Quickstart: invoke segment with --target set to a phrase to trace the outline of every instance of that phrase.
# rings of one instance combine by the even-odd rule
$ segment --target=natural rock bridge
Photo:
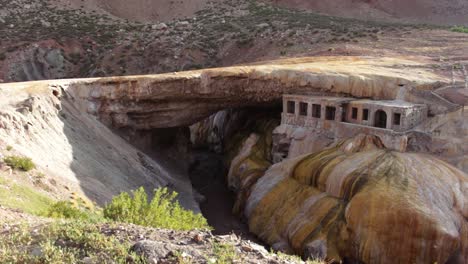
[[[468,120],[461,104],[467,91],[449,85],[451,79],[428,60],[419,59],[360,57],[319,57],[266,62],[261,65],[240,66],[155,75],[8,83],[0,85],[0,139],[4,145],[10,145],[19,153],[32,158],[39,168],[53,176],[57,186],[81,194],[102,205],[115,195],[143,186],[149,190],[165,185],[179,192],[182,205],[197,211],[201,200],[186,172],[180,172],[190,159],[187,127],[223,109],[271,106],[280,105],[283,94],[304,94],[384,100],[401,100],[427,106],[428,119],[418,126],[418,136],[411,138],[412,153],[390,150],[378,136],[360,136],[329,149],[333,142],[349,136],[331,135],[328,128],[321,134],[300,126],[288,126],[274,134],[277,123],[267,122],[255,132],[247,131],[245,140],[223,136],[228,140],[236,140],[238,153],[230,153],[232,161],[227,179],[230,188],[237,191],[236,212],[245,216],[251,231],[275,248],[306,256],[320,256],[329,259],[371,263],[411,262],[418,257],[416,262],[465,263],[467,258],[467,218],[466,175],[452,165],[467,171]],[[271,158],[275,143],[281,158],[285,145],[288,159],[276,164]],[[442,86],[444,95],[457,99],[458,106],[438,94]],[[250,119],[252,127],[262,123],[252,115]],[[154,142],[168,144],[169,151]],[[436,154],[442,160],[421,153]],[[170,157],[176,157],[176,164],[170,164]],[[233,124],[232,129],[237,134],[237,127]]]
[[[17,84],[4,84],[5,87],[23,86],[32,87],[45,86],[61,88],[74,98],[83,111],[99,116],[104,123],[116,127],[132,127],[138,129],[184,126],[192,124],[221,109],[246,106],[279,103],[282,95],[286,93],[316,93],[324,95],[337,95],[384,100],[402,99],[409,102],[429,104],[431,113],[435,114],[448,111],[456,106],[432,92],[450,81],[447,77],[427,69],[429,62],[395,58],[351,57],[318,57],[273,61],[260,65],[241,66],[154,75],[48,81]]]

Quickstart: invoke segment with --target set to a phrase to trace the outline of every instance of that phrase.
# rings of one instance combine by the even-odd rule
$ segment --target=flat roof
[[[426,106],[423,104],[416,104],[401,100],[373,100],[365,99],[361,99],[359,100],[354,100],[350,103],[363,104],[369,104],[382,106],[395,107],[399,107],[408,108],[418,106],[416,107]]]
[[[282,96],[284,97],[299,98],[305,100],[315,100],[326,101],[343,102],[347,102],[356,100],[356,98],[346,97],[342,97],[324,96],[304,95],[286,94]]]
[[[287,99],[288,98],[295,99],[310,100],[325,101],[341,103],[342,102],[347,102],[357,104],[367,104],[383,106],[392,107],[410,108],[413,107],[422,107],[426,105],[422,104],[416,104],[409,102],[401,100],[382,100],[360,99],[348,97],[324,96],[304,95],[286,94],[282,96]]]

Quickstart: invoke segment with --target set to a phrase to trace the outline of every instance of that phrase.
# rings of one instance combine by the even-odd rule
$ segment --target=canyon
[[[117,195],[143,187],[150,196],[154,189],[165,188],[178,193],[177,199],[182,207],[204,215],[213,231],[200,231],[203,237],[221,241],[235,241],[235,248],[245,263],[302,263],[299,259],[330,263],[468,263],[468,63],[467,4],[463,1],[444,0],[390,1],[333,0],[324,2],[296,0],[138,1],[78,0],[0,0],[0,181],[0,192],[10,193],[18,185],[25,184],[42,195],[58,201],[80,201],[100,209]],[[100,229],[133,234],[132,243],[155,258],[149,261],[168,261],[181,250],[194,252],[194,263],[213,263],[204,256],[211,244],[199,243],[197,231],[175,234],[170,230],[151,230],[153,241],[144,240],[146,228],[133,226],[105,226]],[[4,205],[0,194],[0,222],[24,219],[40,225],[48,221]],[[31,158],[36,168],[31,172],[20,172],[4,165],[3,158],[13,155]],[[299,256],[287,262],[272,252]],[[14,203],[28,201],[28,197],[13,194]]]
[[[427,67],[432,61],[406,58],[357,57],[312,57],[271,61],[259,64],[155,75],[56,80],[1,84],[0,132],[2,143],[29,157],[58,184],[65,196],[71,191],[99,204],[106,204],[114,195],[143,186],[147,188],[168,187],[178,192],[182,206],[198,212],[206,200],[203,189],[194,188],[197,184],[189,175],[203,160],[203,155],[194,161],[193,151],[197,148],[221,154],[221,160],[213,156],[204,160],[219,164],[213,179],[208,181],[202,176],[210,167],[198,173],[198,183],[217,181],[229,187],[224,193],[234,192],[236,198],[230,202],[236,215],[249,225],[243,227],[233,219],[224,229],[236,228],[245,233],[246,228],[275,250],[334,261],[379,263],[412,262],[463,263],[467,258],[467,167],[468,113],[460,101],[467,98],[465,89],[459,86],[464,80],[459,78],[454,86],[444,74]],[[428,118],[407,136],[408,145],[395,151],[382,137],[360,134],[343,134],[339,137],[329,132],[340,132],[340,126],[327,131],[308,130],[304,127],[280,123],[282,95],[295,93],[387,100],[399,100],[428,105]],[[287,149],[280,160],[272,159],[278,152]],[[389,232],[389,226],[400,231]],[[457,102],[450,100],[457,93]]]

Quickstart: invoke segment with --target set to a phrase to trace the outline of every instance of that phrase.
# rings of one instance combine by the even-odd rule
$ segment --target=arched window
[[[374,122],[374,126],[376,127],[383,128],[387,128],[387,114],[382,110],[377,110],[375,113]]]

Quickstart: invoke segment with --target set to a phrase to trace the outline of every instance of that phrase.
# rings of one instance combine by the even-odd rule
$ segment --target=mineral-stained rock
[[[106,124],[115,127],[129,127],[137,129],[146,129],[185,126],[191,125],[223,109],[256,106],[269,106],[280,102],[282,95],[288,93],[313,93],[342,95],[351,97],[393,100],[397,98],[411,102],[428,104],[431,113],[439,113],[449,111],[456,106],[432,92],[449,81],[447,77],[428,71],[429,61],[397,58],[353,57],[314,57],[272,61],[257,65],[227,67],[166,74],[52,81],[61,86],[74,98],[81,110],[97,116]]]
[[[370,263],[468,263],[468,176],[452,166],[434,157],[423,154],[395,152],[385,149],[379,138],[374,136],[360,135],[322,151],[283,161],[272,166],[262,175],[257,175],[255,182],[240,180],[243,196],[238,197],[238,203],[242,204],[251,231],[269,244],[290,252],[306,256],[325,257],[329,260]],[[251,171],[245,158],[239,162],[234,160],[231,167],[245,166],[244,170],[238,170],[230,176],[245,179]],[[245,142],[245,150],[252,149],[250,139]],[[256,168],[258,161],[250,164]]]

